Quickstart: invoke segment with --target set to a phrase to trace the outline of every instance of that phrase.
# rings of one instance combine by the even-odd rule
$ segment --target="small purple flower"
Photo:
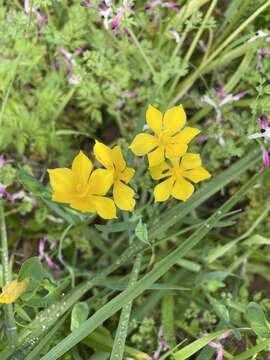
[[[260,58],[260,60],[262,60],[266,58],[266,57],[270,55],[270,50],[269,48],[267,49],[262,49],[258,50],[258,54]]]
[[[0,168],[2,168],[7,162],[4,157],[5,156],[0,155]]]
[[[217,101],[211,98],[210,96],[206,95],[201,99],[216,110],[216,120],[217,124],[222,122],[222,117],[221,108],[225,105],[239,100],[246,95],[246,92],[241,92],[235,95],[226,93],[224,89],[222,88],[213,88],[217,95],[218,93],[219,100]]]
[[[249,42],[253,42],[260,38],[265,38],[269,35],[267,33],[260,30],[256,32],[255,35],[256,36],[254,36],[247,41]]]
[[[114,34],[116,30],[119,26],[121,22],[121,20],[125,12],[124,8],[120,8],[117,15],[116,15],[112,21],[111,26],[111,28],[113,32]]]
[[[258,54],[261,60],[265,58],[270,55],[270,50],[269,48],[267,49],[260,49],[258,50]]]
[[[268,126],[268,118],[264,115],[263,115],[259,117],[258,120],[259,125],[261,129],[266,130],[267,130]]]
[[[125,104],[122,102],[120,101],[115,105],[115,109],[118,110],[123,110],[125,108]]]
[[[81,3],[80,1],[80,6],[88,8],[95,8],[96,6],[96,5],[90,2],[86,1],[82,1]]]
[[[145,5],[145,10],[147,11],[151,11],[157,7],[157,6],[161,5],[161,0],[155,0],[155,1],[148,3]]]
[[[257,121],[258,121],[260,128],[260,132],[254,133],[248,136],[249,139],[257,139],[261,138],[265,140],[264,141],[265,143],[269,141],[270,141],[270,129],[268,119],[265,115],[263,115],[259,117]]]
[[[21,199],[25,197],[25,193],[22,189],[21,191],[14,193],[15,194],[6,193],[6,197],[8,201],[13,202],[14,202],[18,199]]]
[[[145,6],[145,11],[150,11],[154,10],[157,6],[160,6],[164,8],[171,8],[177,10],[175,11],[179,11],[180,8],[178,4],[174,2],[163,2],[160,0],[155,0],[155,1],[148,3]]]
[[[233,334],[230,330],[219,337],[218,338],[218,342],[210,341],[208,344],[208,346],[212,348],[217,350],[217,355],[216,360],[223,360],[223,347],[220,341],[227,338],[228,337],[233,335]]]
[[[164,337],[164,333],[162,325],[159,330],[158,337],[158,348],[155,352],[152,357],[152,360],[158,360],[160,356],[160,354],[169,348],[169,346]]]
[[[37,21],[44,23],[47,23],[48,17],[46,14],[42,14],[38,8],[34,7],[31,8],[30,4],[30,0],[24,0],[24,11],[26,15],[29,15],[30,13],[31,12],[37,15],[36,16]]]
[[[6,186],[0,183],[0,198],[4,198],[6,195]]]
[[[264,168],[267,168],[268,167],[270,163],[269,154],[268,152],[263,145],[261,145],[262,155],[262,164]]]
[[[75,63],[74,57],[76,57],[82,54],[85,50],[85,48],[81,47],[77,49],[72,53],[69,52],[63,48],[60,48],[59,51],[62,56],[64,61],[66,65],[67,71],[67,76],[69,83],[73,85],[77,85],[81,82],[81,78],[80,75],[75,75],[73,74],[73,70]]]
[[[51,269],[59,270],[59,266],[55,263],[53,261],[45,252],[45,248],[46,238],[44,238],[39,240],[39,248],[38,246],[39,252],[39,257],[42,261],[43,258],[47,263],[48,267]]]
[[[112,5],[105,2],[106,4],[103,3],[103,2],[99,4],[99,12],[100,16],[103,18],[103,24],[106,30],[110,29],[109,28],[109,24],[112,22],[112,18],[113,12],[111,6]]]
[[[161,7],[169,8],[176,9],[174,10],[179,11],[180,7],[177,3],[173,2],[165,2],[161,4]]]
[[[126,98],[134,98],[138,97],[138,94],[135,92],[129,92],[126,94]]]

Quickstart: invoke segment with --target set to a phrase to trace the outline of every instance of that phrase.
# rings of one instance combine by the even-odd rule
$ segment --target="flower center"
[[[77,191],[77,196],[81,198],[87,195],[89,188],[88,190],[88,186],[80,183],[75,186],[76,193]]]
[[[177,179],[182,178],[183,176],[183,170],[179,167],[175,167],[175,165],[172,169],[172,176],[173,176]]]
[[[165,146],[166,145],[170,142],[170,139],[171,137],[168,131],[169,130],[163,130],[161,134],[160,133],[159,141],[160,139],[160,144]]]

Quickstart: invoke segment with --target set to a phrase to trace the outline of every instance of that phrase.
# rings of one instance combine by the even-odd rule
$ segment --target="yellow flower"
[[[135,202],[134,198],[135,193],[133,189],[128,186],[127,185],[135,173],[134,169],[127,167],[125,160],[124,160],[120,146],[116,146],[111,149],[107,146],[97,141],[94,147],[94,152],[96,159],[107,169],[102,171],[108,172],[108,178],[111,174],[112,183],[113,187],[113,198],[115,203],[120,210],[132,211],[135,206]]]
[[[188,143],[197,135],[201,132],[199,129],[188,127],[183,128],[186,122],[186,115],[182,105],[171,108],[165,112],[164,117],[161,112],[151,105],[149,105],[146,114],[146,120],[149,127],[155,134],[156,136],[144,133],[137,134],[130,147],[134,154],[139,156],[148,155],[149,167],[155,166],[161,163],[167,158],[181,156],[186,153],[188,147]]]
[[[18,280],[13,280],[3,287],[2,292],[0,295],[0,303],[6,304],[10,304],[17,300],[26,289],[29,284],[29,280],[30,279],[26,278],[20,282],[16,281]]]
[[[197,183],[208,178],[212,175],[207,170],[202,167],[201,159],[199,154],[186,153],[182,158],[178,157],[170,159],[171,165],[165,162],[162,163],[157,166],[150,168],[150,173],[153,179],[158,180],[167,177],[167,179],[157,185],[154,190],[155,201],[158,202],[166,201],[170,196],[170,195],[179,200],[186,200],[194,193],[194,187],[187,179],[195,183]]]
[[[91,161],[81,150],[73,161],[71,169],[65,168],[49,169],[48,171],[52,188],[54,192],[51,199],[57,202],[69,204],[72,208],[79,210],[82,212],[97,212],[99,216],[105,219],[116,218],[116,209],[113,200],[103,196],[109,191],[112,181],[112,176],[106,170],[102,169],[93,170],[93,166]]]

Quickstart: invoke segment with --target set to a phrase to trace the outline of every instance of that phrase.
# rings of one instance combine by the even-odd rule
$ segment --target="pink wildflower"
[[[45,252],[45,248],[46,238],[44,238],[39,240],[39,257],[42,261],[43,258],[47,263],[47,264],[50,269],[54,269],[59,270],[59,266],[55,263],[53,261]]]
[[[164,333],[162,325],[159,330],[158,337],[158,348],[155,352],[152,357],[152,360],[158,360],[160,356],[160,354],[169,348],[169,346],[164,337]]]
[[[228,337],[233,335],[234,334],[230,331],[229,331],[218,337],[218,341],[214,342],[215,341],[210,341],[208,344],[208,346],[212,348],[217,350],[217,355],[216,360],[223,360],[223,346],[220,341]]]

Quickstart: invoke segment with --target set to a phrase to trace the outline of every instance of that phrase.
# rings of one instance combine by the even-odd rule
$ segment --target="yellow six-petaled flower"
[[[199,154],[186,153],[181,157],[170,158],[170,162],[164,162],[154,167],[150,168],[150,173],[153,179],[158,180],[168,178],[156,186],[154,190],[155,202],[162,202],[167,200],[171,196],[179,200],[185,201],[194,193],[194,187],[188,180],[192,181],[194,184],[209,178],[211,175],[207,170],[202,167],[201,159]]]
[[[108,178],[111,174],[111,178],[113,187],[113,198],[115,203],[119,209],[128,211],[132,211],[135,206],[135,202],[134,197],[135,193],[133,189],[128,186],[127,185],[134,175],[135,169],[127,167],[126,163],[122,154],[120,146],[116,146],[112,149],[105,145],[97,141],[94,147],[94,154],[97,160],[106,168],[104,171],[108,173]]]
[[[163,162],[165,158],[179,157],[185,154],[187,150],[189,142],[197,135],[201,132],[199,129],[188,127],[184,127],[186,123],[186,115],[182,105],[173,107],[165,112],[164,117],[161,112],[151,105],[149,105],[146,114],[146,120],[149,127],[155,134],[155,136],[145,133],[141,133],[137,135],[130,146],[130,148],[134,154],[139,156],[148,155],[149,166],[152,167],[157,165]]]
[[[93,171],[93,165],[90,159],[81,151],[80,151],[73,161],[71,169],[65,168],[49,169],[48,171],[53,192],[52,200],[63,203],[67,203],[73,208],[81,211],[82,212],[97,212],[99,216],[105,219],[116,218],[116,209],[113,200],[104,196],[110,189],[112,182],[112,174],[108,173],[105,169],[98,169]]]

